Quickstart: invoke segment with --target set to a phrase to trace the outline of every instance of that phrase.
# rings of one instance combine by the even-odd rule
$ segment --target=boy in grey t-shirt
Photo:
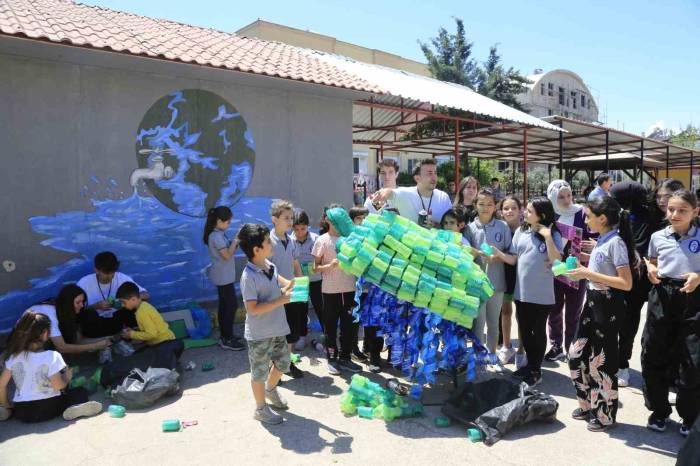
[[[267,424],[280,424],[284,419],[267,405],[266,398],[275,409],[287,409],[287,402],[278,394],[277,385],[282,375],[290,369],[290,353],[286,339],[289,329],[283,305],[289,303],[293,282],[278,274],[275,265],[268,260],[273,253],[269,230],[263,225],[245,224],[238,233],[239,245],[249,260],[242,274],[241,281],[241,291],[246,310],[245,337],[248,342],[253,394],[256,402],[255,419]]]

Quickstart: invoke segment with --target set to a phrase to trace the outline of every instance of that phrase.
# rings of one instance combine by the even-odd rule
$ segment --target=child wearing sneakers
[[[240,247],[248,257],[248,262],[242,273],[240,284],[246,311],[245,331],[244,335],[248,343],[248,353],[251,371],[251,385],[256,404],[254,419],[267,424],[280,424],[284,418],[267,405],[266,399],[270,402],[271,406],[279,410],[287,409],[288,405],[278,392],[277,385],[282,376],[290,367],[290,353],[286,337],[289,333],[289,327],[283,306],[289,302],[292,291],[293,282],[278,274],[276,266],[268,260],[273,256],[273,248],[270,238],[270,232],[264,225],[244,224],[238,234]]]
[[[5,366],[0,377],[0,407],[5,411],[14,410],[14,417],[25,422],[38,422],[48,420],[60,415],[68,421],[81,417],[98,415],[102,410],[102,405],[96,401],[88,401],[88,393],[84,387],[68,388],[72,377],[72,372],[57,351],[44,351],[43,348],[49,337],[51,322],[47,316],[30,310],[24,313],[15,326],[9,339],[7,349],[8,358],[5,362]],[[14,380],[16,388],[13,399],[14,407],[7,398],[7,388],[10,378]]]
[[[351,372],[359,372],[362,368],[357,364],[351,361],[351,354],[355,341],[353,334],[354,327],[352,311],[355,304],[354,299],[356,278],[344,272],[337,267],[339,263],[336,253],[336,245],[339,238],[339,234],[331,222],[326,220],[327,232],[320,236],[314,245],[312,253],[315,257],[316,270],[323,274],[322,289],[324,304],[324,332],[326,344],[328,363],[328,372],[332,375],[339,375],[342,368]],[[340,352],[337,343],[338,320],[340,320]],[[333,208],[343,208],[337,204],[332,204],[324,209],[324,213]]]
[[[270,209],[271,219],[274,227],[270,232],[270,237],[273,253],[269,260],[276,266],[278,274],[288,280],[292,280],[296,276],[302,276],[301,268],[298,261],[298,252],[295,244],[288,232],[293,228],[293,204],[286,200],[278,200],[273,202]],[[290,331],[287,337],[290,353],[302,334],[302,326],[305,330],[307,324],[303,306],[293,303],[287,303],[284,307]],[[292,363],[288,374],[293,378],[302,378],[304,373]]]

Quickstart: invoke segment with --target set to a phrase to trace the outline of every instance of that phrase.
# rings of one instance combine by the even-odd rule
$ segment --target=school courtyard
[[[570,465],[672,465],[683,440],[678,433],[678,423],[672,422],[665,433],[658,434],[645,429],[648,412],[644,407],[641,385],[639,345],[637,340],[631,364],[631,387],[620,389],[622,405],[618,415],[618,426],[606,433],[587,432],[585,422],[573,420],[569,415],[577,405],[565,363],[545,363],[540,390],[553,395],[560,404],[556,422],[549,424],[531,424],[517,428],[491,447],[469,441],[465,427],[454,424],[447,428],[434,427],[433,418],[440,415],[439,406],[427,406],[422,417],[385,422],[344,416],[339,409],[339,397],[348,387],[349,377],[333,377],[327,374],[324,360],[311,348],[306,349],[300,367],[308,373],[303,379],[286,380],[280,391],[290,404],[282,425],[266,426],[252,420],[253,405],[246,352],[224,352],[217,347],[189,350],[183,356],[183,362],[194,361],[198,367],[193,371],[184,373],[182,395],[163,399],[150,409],[128,412],[123,419],[112,418],[106,412],[96,417],[69,422],[60,419],[32,425],[13,420],[0,424],[0,464],[5,466],[50,464],[93,465],[155,464],[180,465],[217,464],[339,464],[356,465],[389,464]],[[166,419],[195,420],[199,423],[176,433],[161,433],[161,422]],[[426,390],[423,401],[428,404],[442,402],[451,383],[444,377],[446,385]],[[213,361],[214,371],[201,372],[202,362]],[[379,382],[391,377],[387,372],[370,377]]]

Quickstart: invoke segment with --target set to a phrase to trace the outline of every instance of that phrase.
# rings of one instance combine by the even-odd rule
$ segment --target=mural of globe
[[[136,155],[139,168],[132,173],[130,183],[137,190],[143,183],[157,200],[173,211],[193,217],[205,217],[209,208],[221,205],[234,206],[245,193],[252,179],[255,159],[255,145],[252,135],[243,118],[233,105],[215,93],[198,89],[185,89],[165,96],[156,101],[145,114],[138,128],[136,139]]]

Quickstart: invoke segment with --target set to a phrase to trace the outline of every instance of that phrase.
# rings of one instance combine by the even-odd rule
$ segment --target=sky
[[[696,57],[700,46],[700,0],[670,0],[663,2],[648,0],[596,0],[558,2],[531,0],[476,1],[472,0],[430,2],[413,0],[364,1],[311,0],[244,2],[236,0],[199,0],[195,2],[171,0],[87,0],[88,4],[232,32],[258,19],[332,36],[344,41],[397,54],[410,59],[425,61],[417,41],[429,41],[441,27],[454,32],[454,16],[464,20],[468,40],[474,43],[473,54],[478,61],[485,61],[490,45],[498,44],[503,64],[530,75],[536,67],[546,71],[559,68],[568,69],[580,75],[591,90],[600,108],[599,119],[609,126],[635,133],[649,132],[654,125],[673,130],[691,124],[700,125],[700,60]]]

